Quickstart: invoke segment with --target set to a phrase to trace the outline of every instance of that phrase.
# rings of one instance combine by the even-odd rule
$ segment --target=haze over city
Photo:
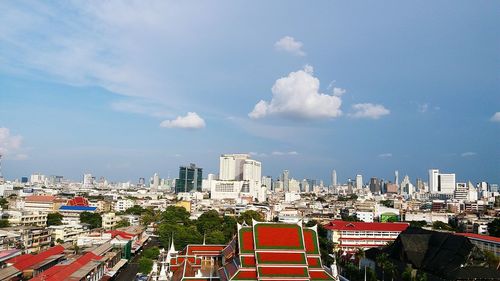
[[[204,169],[204,174],[218,172],[219,156],[224,153],[249,153],[264,164],[262,174],[277,177],[286,168],[296,178],[317,178],[329,183],[331,170],[336,168],[340,183],[359,174],[392,179],[395,170],[412,178],[427,178],[428,170],[434,168],[457,175],[457,180],[500,182],[500,100],[497,2],[444,1],[437,3],[368,3],[315,2],[263,1],[248,5],[232,1],[194,3],[189,1],[85,2],[81,1],[56,3],[13,1],[1,1],[0,6],[0,147],[3,175],[9,180],[39,172],[81,181],[83,172],[117,181],[134,181],[157,172],[163,177],[177,177],[179,165],[194,163]]]

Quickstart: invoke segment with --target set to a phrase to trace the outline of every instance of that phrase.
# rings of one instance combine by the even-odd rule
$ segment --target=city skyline
[[[8,180],[38,172],[63,176],[76,180],[87,172],[116,181],[134,180],[157,173],[162,177],[176,178],[179,166],[193,163],[202,168],[204,175],[218,172],[218,157],[225,153],[250,153],[252,158],[262,162],[262,174],[277,177],[286,169],[291,177],[321,179],[329,184],[332,170],[336,170],[339,183],[362,174],[365,184],[372,176],[392,180],[397,169],[401,180],[407,173],[413,182],[418,178],[426,180],[429,168],[457,174],[457,181],[500,183],[500,108],[498,70],[498,36],[494,33],[500,21],[495,14],[498,3],[442,2],[430,7],[424,3],[394,3],[390,4],[319,2],[313,7],[307,3],[287,2],[257,2],[251,7],[231,2],[222,2],[216,6],[206,3],[138,2],[126,4],[117,2],[95,3],[36,3],[0,2],[0,152],[2,156],[2,172]]]

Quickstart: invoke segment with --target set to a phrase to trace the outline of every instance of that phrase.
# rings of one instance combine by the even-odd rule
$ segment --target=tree
[[[149,259],[156,260],[158,257],[160,253],[160,251],[158,247],[152,247],[143,251],[143,256]]]
[[[47,226],[56,225],[60,225],[64,224],[62,222],[63,215],[59,213],[49,213],[47,216]]]
[[[261,213],[258,212],[253,210],[248,210],[242,213],[241,213],[237,220],[238,222],[238,223],[242,224],[244,222],[248,225],[252,226],[252,219],[258,221],[264,221],[264,219]]]
[[[499,265],[500,260],[493,252],[489,251],[484,251],[485,256],[486,260],[490,267],[491,268],[497,269],[497,268]]]
[[[139,205],[134,205],[134,206],[127,209],[125,211],[126,214],[138,215],[138,216],[145,212],[145,209],[143,208]]]
[[[432,225],[432,228],[438,230],[443,230],[452,231],[453,229],[446,223],[439,221],[434,221]]]
[[[152,223],[156,223],[160,221],[162,217],[162,213],[160,211],[152,209],[153,208],[148,208],[142,213],[141,220],[141,224],[145,226],[147,226]]]
[[[183,207],[175,206],[168,206],[165,211],[164,213],[163,211],[162,218],[163,222],[174,224],[190,224],[190,213],[186,211],[187,210]]]
[[[10,224],[8,220],[6,219],[0,219],[0,228],[5,228],[10,226]]]
[[[424,220],[420,220],[422,221],[410,221],[409,223],[411,227],[414,227],[421,228],[427,225],[427,222]]]
[[[333,253],[334,246],[333,242],[329,239],[328,238],[328,230],[321,224],[317,223],[317,221],[313,220],[312,220],[306,223],[306,227],[311,227],[317,225],[318,238],[319,242],[321,257],[322,261],[326,266],[330,266],[333,262],[333,260],[330,255],[334,254]]]
[[[204,213],[197,219],[196,224],[198,231],[198,232],[202,234],[211,232],[216,230],[220,230],[223,220],[220,216],[218,212],[215,210],[211,210]]]
[[[120,221],[116,223],[115,228],[115,229],[117,228],[126,227],[130,226],[130,222],[128,220],[124,219],[120,220]]]
[[[489,235],[496,237],[500,237],[500,218],[495,218],[494,220],[489,223],[488,224],[488,229]]]
[[[0,197],[0,205],[2,209],[8,209],[9,201],[6,199],[2,197],[1,199]]]
[[[387,269],[387,267],[389,263],[388,256],[386,253],[383,253],[376,257],[376,263],[378,267],[382,269],[382,281],[385,281],[385,273]]]
[[[410,281],[414,280],[412,278],[412,268],[411,266],[407,266],[401,276],[402,280],[405,281]]]
[[[205,238],[206,244],[223,244],[229,241],[227,241],[223,232],[219,230],[217,230],[210,232]]]
[[[90,225],[91,229],[98,228],[100,228],[102,225],[102,219],[101,215],[97,213],[83,212],[80,215],[80,222],[82,223],[86,223]]]
[[[140,272],[144,274],[149,274],[152,269],[153,264],[153,260],[150,259],[145,257],[141,257],[138,262],[139,273]]]
[[[233,237],[235,234],[237,230],[237,222],[235,218],[231,216],[224,216],[223,219],[222,228],[222,232],[224,233],[226,242],[227,241],[230,241]]]

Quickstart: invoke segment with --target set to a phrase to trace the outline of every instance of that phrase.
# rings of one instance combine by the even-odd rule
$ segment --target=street
[[[135,280],[136,275],[138,272],[138,261],[142,255],[142,251],[144,251],[144,250],[155,246],[159,246],[159,241],[157,237],[151,237],[145,244],[143,247],[141,252],[133,257],[122,271],[117,275],[115,280],[120,281],[131,281]]]

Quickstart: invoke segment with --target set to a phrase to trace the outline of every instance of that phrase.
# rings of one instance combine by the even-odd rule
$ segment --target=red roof
[[[471,233],[456,233],[456,235],[464,236],[469,238],[483,240],[490,241],[488,242],[500,243],[500,238],[491,236],[477,234]]]
[[[62,254],[65,249],[62,245],[58,245],[36,255],[29,255],[32,257],[23,257],[20,261],[13,264],[14,267],[19,270],[22,271],[30,267],[31,266],[43,261],[49,257],[53,255]]]
[[[35,278],[31,279],[33,281],[42,281],[40,280],[49,281],[55,281],[64,280],[69,277],[75,272],[79,269],[84,266],[88,263],[93,260],[100,260],[101,257],[91,252],[89,252],[80,257],[70,264],[66,265],[61,265],[55,266],[45,271],[39,275]]]
[[[67,201],[66,205],[71,206],[89,206],[89,202],[88,201],[86,198],[79,196],[74,197],[74,198]]]
[[[122,238],[129,239],[129,240],[133,238],[136,235],[128,233],[123,231],[115,230],[111,230],[106,232],[106,233],[110,233],[113,239],[114,238],[117,236],[121,236]]]
[[[56,198],[55,196],[47,195],[30,195],[32,196],[27,196],[25,199],[26,202],[48,202],[52,203]]]
[[[325,229],[341,231],[343,230],[360,231],[390,231],[394,232],[395,231],[400,232],[405,230],[410,225],[407,223],[387,223],[371,222],[373,223],[367,222],[352,222],[339,220],[335,220],[325,225]]]

